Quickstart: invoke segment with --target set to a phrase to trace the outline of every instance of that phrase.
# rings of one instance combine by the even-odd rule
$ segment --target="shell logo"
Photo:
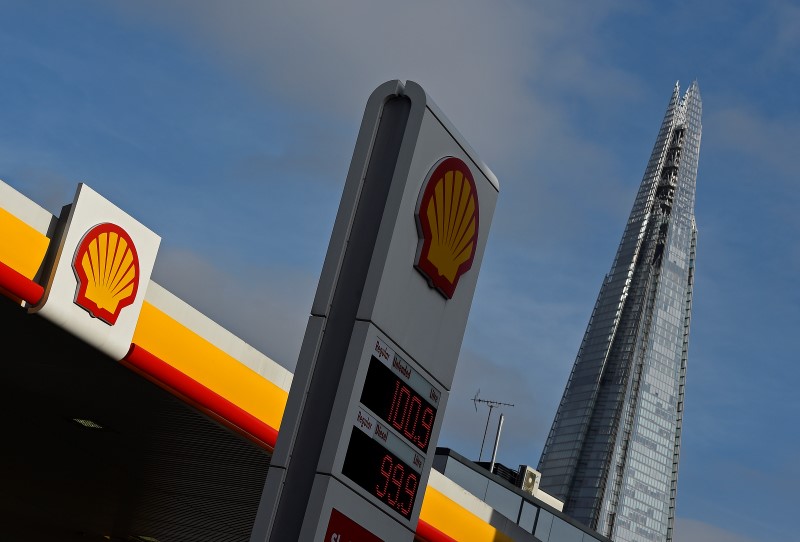
[[[110,325],[114,326],[122,309],[132,304],[136,297],[139,281],[139,264],[138,255],[134,244],[128,233],[118,225],[110,223],[104,223],[93,227],[84,235],[76,251],[72,266],[78,282],[78,286],[74,302],[79,306],[89,312],[91,316],[99,319]]]
[[[449,299],[453,297],[460,277],[471,268],[477,247],[479,220],[479,209],[476,186],[470,170],[466,163],[456,157],[446,157],[433,166],[424,184],[417,204],[416,219],[420,242],[418,246],[415,266],[427,279],[431,287],[435,288]]]

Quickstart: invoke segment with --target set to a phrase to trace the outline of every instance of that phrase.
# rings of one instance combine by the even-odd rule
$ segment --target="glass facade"
[[[695,190],[701,134],[701,97],[696,83],[692,84],[682,98],[676,84],[613,264],[602,285],[537,469],[542,473],[541,488],[565,502],[564,513],[617,542],[636,541],[672,541],[696,242],[694,211]]]

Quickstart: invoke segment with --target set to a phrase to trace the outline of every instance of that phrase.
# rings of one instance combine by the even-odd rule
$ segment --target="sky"
[[[488,409],[474,409],[473,395],[515,404],[507,408],[498,460],[506,465],[536,464],[603,278],[610,266],[673,87],[698,81],[704,106],[696,212],[699,233],[678,498],[676,541],[745,542],[799,539],[795,519],[800,481],[800,408],[798,350],[793,340],[800,323],[800,193],[794,152],[800,144],[800,5],[786,1],[569,1],[477,0],[293,2],[254,1],[0,2],[0,178],[56,215],[72,198],[78,182],[85,182],[163,237],[153,279],[286,367],[293,371],[367,96],[381,83],[392,78],[419,82],[499,178],[501,191],[439,444],[477,460]],[[487,441],[498,421],[495,409]]]

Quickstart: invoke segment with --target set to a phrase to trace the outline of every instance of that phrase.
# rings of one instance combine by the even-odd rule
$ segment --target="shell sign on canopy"
[[[57,228],[53,242],[56,246],[52,265],[43,271],[44,294],[38,305],[31,309],[77,336],[117,360],[122,359],[128,353],[150,279],[160,243],[160,237],[82,182],[78,187],[73,202],[58,219],[63,227]]]
[[[466,163],[456,157],[447,157],[435,164],[428,175],[422,188],[416,211],[417,226],[420,239],[415,266],[427,279],[430,285],[449,299],[453,297],[460,277],[471,268],[477,248],[479,221],[479,207],[476,186],[471,172]]]
[[[73,261],[73,267],[78,283],[75,299],[76,304],[89,312],[93,317],[98,318],[110,325],[114,325],[122,309],[132,304],[137,295],[139,280],[139,261],[136,248],[129,234],[120,226],[110,223],[104,223],[91,228],[84,236],[75,254]]]

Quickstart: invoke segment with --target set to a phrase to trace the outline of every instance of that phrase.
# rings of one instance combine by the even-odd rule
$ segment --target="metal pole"
[[[492,411],[495,405],[489,404],[489,413],[487,417],[487,420],[484,433],[482,442],[479,454],[478,462],[480,462],[482,456],[482,452],[485,442],[486,435],[488,431],[488,427]]]
[[[501,432],[504,419],[504,415],[501,413],[500,415],[498,427],[492,457],[489,472],[492,473],[495,465],[496,457],[498,449]]]

